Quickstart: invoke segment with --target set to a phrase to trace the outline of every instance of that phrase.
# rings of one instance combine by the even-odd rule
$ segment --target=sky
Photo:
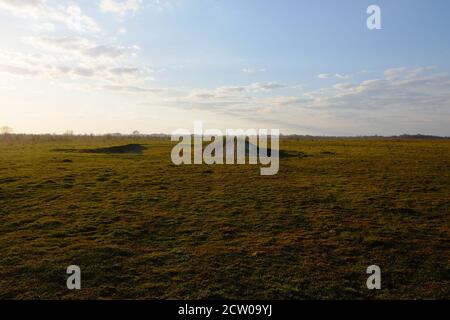
[[[278,129],[285,134],[338,135],[342,136],[365,135],[428,134],[450,137],[450,0],[339,0],[89,0],[74,1],[54,0],[0,0],[0,126],[9,126],[17,133],[64,133],[67,129],[79,134],[130,133],[137,130],[143,133],[170,133],[179,128],[193,129],[193,121],[203,121],[205,128],[235,128]],[[369,30],[366,25],[368,5],[377,4],[381,10],[381,30]]]

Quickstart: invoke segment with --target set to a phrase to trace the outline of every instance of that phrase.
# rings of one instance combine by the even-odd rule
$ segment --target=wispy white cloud
[[[70,30],[79,32],[94,33],[98,33],[102,30],[100,28],[94,19],[84,14],[81,8],[75,4],[61,5],[63,4],[51,4],[46,0],[0,0],[0,10],[5,10],[18,17],[26,19],[30,19],[37,23],[39,27],[45,30],[55,30],[54,24],[58,24],[65,25]]]
[[[58,33],[65,36],[34,35],[25,38],[21,45],[25,44],[29,46],[27,51],[0,51],[0,72],[12,76],[22,78],[58,80],[54,84],[65,86],[99,88],[116,92],[131,93],[156,93],[160,91],[149,85],[153,78],[153,70],[143,64],[138,57],[138,53],[141,49],[138,45],[128,46],[117,44],[117,39],[109,37],[105,34],[102,38],[96,36],[100,29],[95,21],[82,13],[81,9],[77,5],[71,4],[58,4],[54,1],[46,0],[24,0],[18,1],[0,0],[0,10],[4,10],[20,18],[26,18],[29,25],[41,25],[42,28],[35,29],[36,32],[45,34],[55,26],[63,25],[68,28],[64,30],[58,29]],[[78,34],[81,32],[87,32],[87,34]]]
[[[138,12],[145,7],[151,8],[156,11],[160,12],[176,6],[182,0],[117,0],[101,0],[99,5],[100,9],[103,13],[110,13],[115,14],[119,16],[123,16],[127,14],[134,14]]]
[[[262,92],[269,92],[280,89],[289,88],[285,85],[276,83],[254,83],[244,86],[220,86],[213,90],[197,89],[193,90],[186,96],[177,101],[184,101],[188,103],[202,103],[206,102],[210,103],[227,104],[231,102],[243,101],[249,99],[249,95]]]
[[[109,85],[102,87],[108,91],[119,92],[134,94],[141,94],[145,93],[156,94],[162,93],[167,91],[170,90],[166,88],[146,87],[133,86],[121,85]]]
[[[129,52],[135,52],[139,50],[139,48],[135,46],[127,47],[111,44],[104,44],[90,40],[87,38],[78,36],[76,37],[58,37],[41,36],[37,37],[30,37],[26,38],[27,42],[43,50],[59,52],[69,52],[72,54],[81,55],[93,58],[107,58],[114,59],[126,56]]]
[[[433,70],[433,67],[423,67],[414,69],[402,68],[387,69],[384,73],[384,77],[376,79],[366,79],[358,84],[342,83],[337,84],[329,88],[324,88],[304,94],[312,100],[307,104],[301,107],[317,108],[352,109],[356,110],[369,109],[426,110],[445,110],[450,111],[450,77],[446,74],[441,74],[437,73],[427,74],[427,71]]]
[[[385,78],[389,80],[409,79],[413,79],[423,74],[428,71],[430,71],[436,69],[436,67],[434,66],[428,66],[426,67],[422,67],[410,69],[403,67],[387,69],[384,73]]]
[[[318,74],[318,78],[321,79],[328,79],[332,77],[332,74],[324,73],[320,73],[322,74]]]
[[[128,13],[134,13],[138,11],[141,7],[143,2],[142,0],[101,0],[100,3],[100,8],[102,12],[108,13],[108,12],[120,15],[124,15]]]
[[[335,74],[335,77],[339,79],[350,79],[352,76],[348,74]]]
[[[48,53],[45,52],[37,54],[26,54],[18,52],[8,52],[2,51],[0,54],[0,72],[23,78],[30,78],[51,79],[58,80],[59,83],[69,82],[82,79],[92,81],[94,85],[104,84],[102,86],[110,85],[137,86],[141,86],[151,80],[153,71],[149,68],[130,65],[120,59],[99,59],[95,56],[88,54],[79,56],[75,55],[68,56],[65,52],[58,54],[54,52]],[[74,48],[81,49],[85,42],[80,39],[76,41],[65,41],[63,42],[66,49]]]
[[[335,74],[325,73],[321,73],[320,75],[319,73],[317,77],[320,79],[328,79],[332,78],[343,79],[348,79],[352,78],[352,75],[350,74],[338,74],[340,73]]]
[[[250,74],[265,72],[267,71],[266,68],[260,68],[256,69],[252,68],[243,68],[242,71],[243,73]]]
[[[262,92],[266,92],[281,89],[287,88],[289,86],[282,84],[270,82],[266,83],[262,83],[256,82],[258,83],[254,83],[244,86],[223,86],[218,88],[213,92],[220,94],[241,93]]]
[[[442,125],[444,116],[450,116],[450,76],[446,74],[434,73],[429,73],[430,68],[422,68],[410,69],[405,68],[395,72],[395,78],[392,77],[393,72],[388,70],[379,78],[366,79],[358,83],[340,83],[327,87],[322,87],[315,90],[303,91],[296,95],[279,95],[284,91],[275,91],[282,88],[291,89],[296,86],[251,84],[244,86],[224,86],[211,90],[195,89],[184,95],[166,98],[160,103],[179,108],[205,110],[235,116],[241,119],[250,119],[274,124],[278,123],[295,128],[302,129],[305,125],[313,123],[318,129],[314,133],[327,132],[351,134],[352,130],[361,130],[361,128],[371,128],[371,133],[384,133],[389,127],[390,133],[396,133],[395,120],[402,124],[401,130],[407,130],[412,127],[408,123],[414,123],[414,128],[421,128],[430,129],[429,123],[436,123]],[[270,88],[263,97],[257,93],[263,88]],[[373,131],[374,128],[380,128],[379,131]]]

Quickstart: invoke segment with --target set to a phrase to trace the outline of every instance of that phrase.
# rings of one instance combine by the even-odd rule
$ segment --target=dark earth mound
[[[86,149],[80,150],[80,152],[87,153],[96,153],[117,154],[141,154],[144,150],[148,149],[142,145],[138,144],[127,144],[129,145],[117,146],[110,147],[104,148],[90,149]]]
[[[108,147],[104,148],[86,149],[54,149],[51,151],[62,152],[71,152],[92,153],[115,154],[142,154],[143,151],[147,149],[147,148],[142,145],[138,144],[127,144],[127,145]]]
[[[261,148],[257,145],[255,145],[246,140],[245,143],[245,155],[247,156],[251,155],[255,156],[259,155],[260,151],[268,156],[272,156],[272,150],[270,147],[266,149]],[[307,157],[307,155],[300,151],[295,151],[279,150],[279,158],[288,158],[292,157],[299,158]],[[225,152],[230,152],[235,153],[237,149],[237,139],[236,139],[230,143],[226,143],[224,140],[224,148]]]
[[[282,158],[291,158],[289,157],[302,158],[306,157],[308,156],[304,153],[300,151],[293,151],[279,150],[279,157]]]

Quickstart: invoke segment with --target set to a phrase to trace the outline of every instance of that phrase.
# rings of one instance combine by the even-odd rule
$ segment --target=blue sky
[[[278,128],[284,133],[324,135],[347,135],[420,133],[427,134],[450,135],[450,51],[449,30],[450,2],[442,0],[407,0],[385,1],[345,0],[340,1],[262,0],[106,0],[84,1],[22,0],[0,0],[0,113],[0,126],[9,125],[17,132],[58,133],[70,130],[80,133],[133,132],[170,132],[178,128],[192,128],[193,120],[202,120],[208,128]],[[375,4],[381,8],[382,30],[367,30],[367,6]]]

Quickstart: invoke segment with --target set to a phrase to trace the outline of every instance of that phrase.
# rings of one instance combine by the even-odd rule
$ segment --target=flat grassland
[[[282,158],[278,176],[260,176],[259,165],[176,166],[171,164],[170,153],[173,143],[168,140],[151,138],[59,137],[4,136],[0,138],[0,299],[150,299],[154,298],[173,299],[233,298],[240,299],[429,299],[450,297],[450,140],[327,139],[281,140],[281,150],[304,152],[305,156]],[[147,149],[140,154],[79,153],[75,150],[125,145],[131,143],[143,144]],[[82,273],[82,290],[69,291],[66,287],[66,267],[74,264],[80,266]],[[382,290],[368,290],[366,268],[374,263],[382,269]]]

